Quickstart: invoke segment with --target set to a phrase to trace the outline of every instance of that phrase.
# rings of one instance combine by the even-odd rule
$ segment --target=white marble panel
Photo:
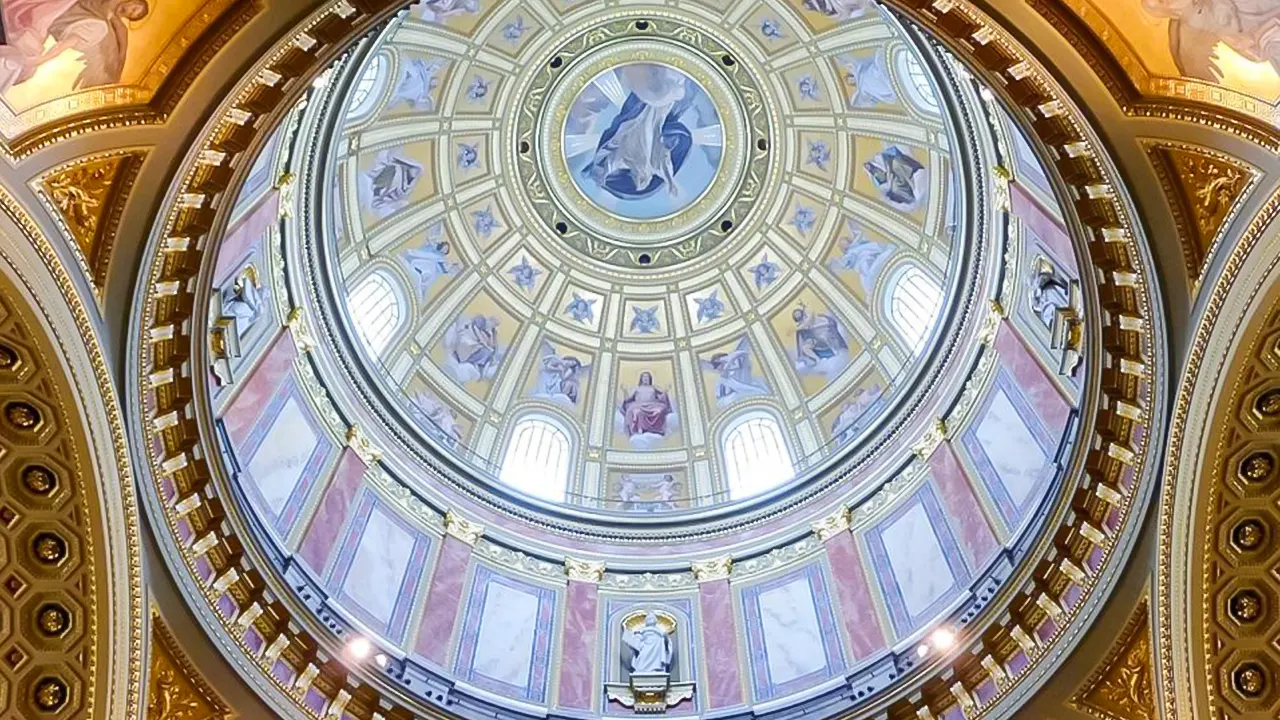
[[[910,615],[915,616],[944,594],[953,584],[954,578],[934,529],[923,505],[917,502],[899,518],[883,529],[881,537],[905,606]]]
[[[489,584],[482,611],[480,627],[475,641],[476,645],[472,668],[478,673],[492,679],[521,688],[527,685],[536,636],[539,599],[537,595],[494,582]]]
[[[822,642],[821,632],[814,601],[808,581],[802,576],[792,581],[759,594],[758,603],[770,679],[775,684],[781,684],[823,669],[826,665],[826,655]]]
[[[303,471],[317,444],[318,438],[295,399],[291,397],[286,402],[248,465],[248,474],[272,513],[278,515],[282,512],[289,498],[301,479]]]
[[[351,567],[343,586],[344,593],[371,615],[385,623],[391,619],[414,547],[415,537],[376,508],[371,513],[354,555]]]
[[[1038,443],[1003,390],[998,388],[993,393],[989,409],[976,429],[976,438],[983,448],[995,471],[998,480],[1017,506],[1021,506],[1034,490],[1037,483],[1043,476],[1048,459]]]

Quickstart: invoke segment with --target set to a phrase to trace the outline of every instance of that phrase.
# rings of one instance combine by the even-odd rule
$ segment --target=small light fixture
[[[917,657],[923,658],[927,656],[930,652],[930,648],[927,643],[923,643],[917,647],[916,651]]]
[[[386,654],[378,653],[374,659],[376,664],[381,668],[386,668],[388,664],[389,660]]]
[[[934,647],[941,651],[947,650],[954,646],[955,642],[955,636],[953,632],[944,628],[939,628],[932,633],[931,638],[931,642]]]
[[[367,638],[361,637],[357,637],[349,642],[347,646],[347,651],[354,659],[364,659],[368,657],[373,649],[372,643]]]

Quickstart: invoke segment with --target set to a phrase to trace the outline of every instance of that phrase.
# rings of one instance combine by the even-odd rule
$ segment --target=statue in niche
[[[672,645],[668,631],[659,626],[657,615],[651,611],[645,614],[643,625],[636,629],[630,629],[624,625],[622,640],[633,652],[630,669],[633,674],[667,673],[670,669],[672,657]]]
[[[241,342],[260,318],[264,303],[262,282],[256,265],[250,263],[240,271],[229,285],[214,294],[214,298],[210,333],[213,374],[217,383],[222,386],[233,384],[232,363],[241,356]]]
[[[1051,349],[1059,352],[1059,374],[1073,377],[1083,358],[1083,309],[1079,281],[1065,277],[1051,260],[1039,255],[1032,264],[1029,302],[1032,311],[1049,332]]]
[[[627,682],[606,682],[606,694],[608,699],[641,714],[661,713],[694,696],[693,682],[681,682],[672,678],[675,655],[673,639],[676,631],[676,618],[670,614],[659,610],[647,609],[632,612],[623,617],[621,623],[623,652],[627,655],[622,664],[609,674],[620,680],[619,671],[627,671]]]

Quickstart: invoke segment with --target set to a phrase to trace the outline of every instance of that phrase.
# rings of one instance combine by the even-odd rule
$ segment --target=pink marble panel
[[[880,623],[874,606],[870,588],[861,559],[859,550],[852,534],[848,532],[840,532],[828,539],[825,546],[839,603],[840,615],[850,642],[851,657],[855,660],[861,660],[886,647],[886,634]]]
[[[941,444],[928,460],[940,501],[952,525],[966,561],[972,570],[977,571],[986,565],[1000,549],[1000,545],[980,505],[967,476],[955,455],[954,451],[949,442]]]
[[[707,702],[710,709],[729,707],[743,703],[743,693],[735,619],[729,582],[725,580],[704,582],[699,585],[704,664],[707,669]]]
[[[997,333],[994,345],[1002,364],[1012,375],[1016,381],[1019,389],[1051,434],[1055,435],[1065,428],[1070,412],[1069,403],[1051,380],[1045,369],[1023,342],[1014,327],[1004,320]]]
[[[1079,273],[1070,239],[1065,230],[1053,217],[1049,215],[1029,193],[1015,183],[1010,186],[1012,214],[1036,235],[1054,256],[1056,261],[1075,275]]]
[[[422,621],[415,647],[418,654],[438,666],[443,666],[447,663],[450,640],[457,620],[461,597],[471,556],[471,546],[450,535],[446,535],[431,580]]]
[[[239,447],[251,431],[260,414],[267,407],[284,379],[292,370],[292,364],[297,352],[290,331],[278,335],[261,361],[250,375],[242,380],[243,386],[222,417],[229,438],[234,446]]]
[[[227,275],[237,268],[253,246],[265,236],[272,224],[278,220],[278,192],[273,190],[254,210],[241,218],[233,225],[229,227],[220,247],[213,279],[213,286],[221,287],[227,279]]]
[[[301,560],[317,574],[322,572],[328,561],[334,546],[346,522],[350,505],[358,490],[367,467],[354,451],[348,448],[343,451],[329,485],[325,490],[304,537],[298,553]]]
[[[572,581],[568,584],[566,613],[561,657],[558,701],[559,707],[591,711],[597,694],[594,678],[595,658],[597,643],[598,589],[595,583]]]

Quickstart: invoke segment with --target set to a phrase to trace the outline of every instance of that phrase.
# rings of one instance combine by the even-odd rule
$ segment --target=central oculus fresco
[[[627,63],[600,73],[576,96],[564,124],[563,150],[568,167],[578,170],[572,177],[584,195],[607,211],[629,219],[659,219],[685,209],[703,195],[715,180],[722,156],[723,137],[719,114],[709,95],[692,77],[677,69],[656,63]]]

